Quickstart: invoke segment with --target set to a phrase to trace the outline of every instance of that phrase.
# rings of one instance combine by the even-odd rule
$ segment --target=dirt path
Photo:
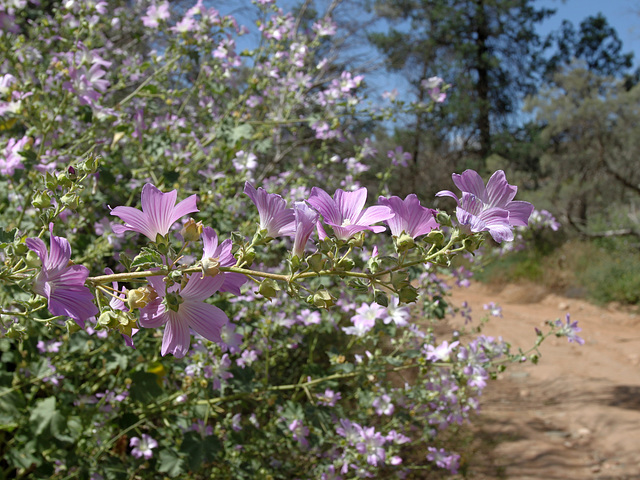
[[[492,318],[483,332],[488,335],[501,336],[515,347],[529,348],[535,339],[534,326],[542,328],[545,320],[563,319],[568,311],[578,323],[586,345],[569,344],[565,338],[548,339],[541,347],[542,357],[538,365],[525,364],[510,367],[497,381],[490,384],[485,395],[478,434],[478,451],[468,478],[478,479],[613,480],[640,479],[640,316],[621,309],[596,307],[582,300],[570,299],[547,293],[534,286],[509,286],[499,291],[479,284],[452,292],[454,301],[458,306],[465,299],[472,308],[472,315],[475,322],[486,315],[482,305],[492,300],[503,308],[503,318]]]

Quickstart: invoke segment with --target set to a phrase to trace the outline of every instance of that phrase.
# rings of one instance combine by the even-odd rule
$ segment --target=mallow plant
[[[372,139],[357,142],[359,118],[386,119],[390,112],[365,103],[363,77],[324,58],[336,29],[329,12],[310,20],[281,11],[269,0],[256,1],[258,45],[238,53],[237,41],[248,29],[201,1],[185,9],[175,9],[167,2],[62,2],[49,7],[26,1],[0,4],[0,41],[5,57],[0,66],[0,258],[0,360],[0,441],[2,473],[12,478],[406,478],[465,473],[470,463],[455,434],[474,415],[487,382],[510,363],[538,359],[538,345],[551,334],[581,344],[576,321],[549,322],[547,331],[533,331],[531,351],[512,351],[504,339],[484,336],[474,325],[451,332],[441,326],[457,310],[448,303],[446,276],[456,256],[475,254],[487,238],[502,245],[529,222],[534,206],[521,200],[500,170],[487,181],[470,169],[452,177],[461,194],[442,191],[457,202],[453,214],[431,209],[418,192],[400,199],[381,185],[377,196],[357,180],[376,154]],[[425,84],[433,103],[445,101],[443,79],[431,78]],[[395,155],[388,170],[403,173]]]

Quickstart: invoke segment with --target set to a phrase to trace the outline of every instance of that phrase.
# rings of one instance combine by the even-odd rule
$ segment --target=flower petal
[[[484,201],[486,200],[486,189],[483,181],[480,175],[476,171],[468,169],[461,174],[453,174],[452,177],[454,184],[463,192],[471,193]]]
[[[342,213],[338,208],[335,201],[323,190],[317,187],[312,187],[311,194],[307,201],[312,206],[322,215],[325,222],[331,225],[342,225],[343,221]]]
[[[202,301],[210,297],[219,290],[225,280],[224,276],[220,274],[214,277],[206,276],[203,278],[200,273],[195,273],[190,275],[186,286],[180,291],[180,295],[185,299]]]
[[[162,297],[157,297],[146,306],[140,309],[140,325],[145,328],[157,328],[165,324],[170,319],[165,307],[162,303]]]
[[[377,206],[367,207],[361,215],[357,222],[358,225],[370,226],[374,223],[387,220],[392,218],[394,214],[390,208],[386,206],[378,205]],[[384,231],[385,229],[381,230]]]
[[[508,204],[513,200],[517,192],[517,187],[508,184],[504,173],[502,170],[498,170],[492,175],[487,184],[486,191],[486,198],[483,199],[488,207],[492,207],[507,208]]]
[[[228,292],[234,295],[241,295],[241,288],[248,279],[245,275],[238,273],[232,272],[229,272],[221,274],[224,278],[224,282],[220,288],[219,287],[219,292]]]
[[[174,207],[172,212],[169,218],[168,228],[170,228],[176,221],[182,217],[191,213],[199,212],[199,209],[197,207],[197,195],[193,194],[180,202]]]
[[[511,201],[506,208],[509,213],[509,224],[516,226],[527,226],[529,218],[534,210],[534,207],[531,203],[523,201]]]
[[[342,216],[343,222],[348,219],[352,223],[364,224],[358,221],[361,215],[362,210],[365,204],[367,196],[367,191],[366,187],[364,187],[354,191],[344,191],[340,189],[337,189],[334,195],[335,203]]]
[[[162,235],[166,235],[172,223],[171,220],[177,197],[177,190],[165,193],[162,192],[153,185],[148,183],[143,186],[141,197],[142,211],[148,220],[149,227],[154,231]]]
[[[222,341],[221,336],[221,332],[222,328],[229,320],[226,314],[216,306],[200,302],[189,302],[185,301],[180,307],[179,314],[183,322],[187,322],[190,327],[198,334],[211,341],[220,343]]]
[[[189,349],[191,337],[188,324],[187,322],[183,320],[179,314],[175,312],[169,311],[167,314],[169,318],[165,326],[161,351],[161,355],[164,356],[168,353],[172,353],[175,357],[180,358],[185,356]]]
[[[125,222],[125,225],[112,224],[112,229],[115,234],[119,235],[127,231],[134,231],[143,234],[153,241],[155,241],[157,232],[150,225],[147,215],[135,208],[126,206],[119,206],[111,210],[111,214],[118,217]]]

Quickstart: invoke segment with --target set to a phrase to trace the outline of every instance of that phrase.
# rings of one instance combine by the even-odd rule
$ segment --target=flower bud
[[[277,291],[280,289],[275,280],[271,279],[266,279],[261,282],[258,290],[260,294],[269,299],[273,298],[277,295]]]
[[[327,290],[323,288],[323,289],[317,291],[312,297],[312,302],[316,307],[323,308],[328,308],[334,305],[336,298]]]
[[[98,326],[107,327],[114,327],[116,323],[116,313],[110,310],[106,310],[101,313],[98,319],[97,324]]]
[[[440,246],[443,245],[445,237],[444,236],[443,232],[442,232],[438,230],[433,230],[427,234],[425,238],[424,238],[426,242],[433,244],[436,246]]]
[[[22,324],[17,323],[13,323],[7,330],[5,334],[6,337],[14,339],[21,339],[26,329]]]
[[[220,263],[218,258],[204,258],[201,263],[202,270],[204,276],[214,277],[220,273],[219,269]]]
[[[415,244],[413,237],[403,232],[396,240],[396,245],[399,252],[402,252],[414,248]]]
[[[58,187],[58,181],[56,177],[51,174],[51,173],[47,172],[45,178],[45,184],[47,188],[53,191],[54,190]]]
[[[347,258],[344,258],[339,261],[336,265],[336,270],[348,271],[352,270],[355,266],[355,262],[351,259]]]
[[[35,196],[32,202],[33,206],[37,208],[43,209],[49,207],[51,203],[51,199],[47,192],[40,192],[35,195]]]
[[[127,293],[127,303],[131,311],[136,308],[142,308],[146,306],[149,302],[157,298],[157,294],[153,288],[147,285],[136,289],[129,290]]]
[[[451,218],[447,213],[438,211],[436,215],[436,221],[439,225],[451,227],[452,225]]]
[[[202,222],[196,222],[191,218],[189,218],[180,231],[180,232],[185,242],[197,241],[199,240],[203,230]]]
[[[137,327],[136,320],[129,313],[119,310],[116,314],[117,324],[116,322],[115,328],[121,333],[130,337],[132,336],[132,330]]]
[[[63,195],[61,199],[62,204],[72,210],[76,210],[78,206],[79,202],[79,198],[77,194],[75,193],[68,193],[64,195]]]
[[[71,180],[68,177],[65,173],[59,173],[56,178],[57,183],[64,188],[69,188],[72,184]]]

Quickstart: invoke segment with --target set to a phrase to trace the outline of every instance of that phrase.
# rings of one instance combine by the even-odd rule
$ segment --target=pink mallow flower
[[[146,459],[150,459],[153,454],[152,449],[157,448],[158,444],[156,440],[146,434],[141,434],[142,438],[136,437],[132,437],[129,444],[132,448],[131,454],[137,458],[143,457]]]
[[[561,336],[566,336],[569,342],[574,342],[582,346],[585,342],[585,340],[576,334],[582,330],[577,324],[577,321],[571,322],[569,312],[566,315],[566,323],[564,323],[559,319],[555,321],[555,326],[559,329],[556,331],[556,335]]]
[[[403,201],[400,197],[394,196],[388,198],[381,196],[379,198],[379,203],[390,208],[395,215],[386,221],[390,229],[393,236],[400,236],[403,232],[414,238],[428,233],[432,230],[439,227],[434,217],[434,210],[421,206],[418,197],[414,194],[410,194]]]
[[[143,25],[149,28],[158,28],[161,20],[164,21],[168,20],[170,16],[169,6],[169,2],[165,1],[156,6],[155,0],[148,8],[145,15],[142,18]]]
[[[364,187],[351,192],[337,189],[332,199],[324,190],[317,187],[313,187],[308,201],[323,217],[325,223],[333,227],[336,238],[346,241],[358,232],[368,230],[378,233],[385,232],[386,226],[373,226],[372,224],[390,219],[394,216],[390,208],[385,206],[374,206],[364,209],[368,190]],[[318,223],[319,236],[324,239],[326,235],[322,226]]]
[[[264,189],[260,187],[256,190],[249,182],[246,182],[244,192],[253,202],[257,207],[260,219],[260,230],[266,230],[266,237],[275,238],[281,236],[290,236],[294,234],[295,230],[295,218],[293,209],[286,207],[286,202],[280,195],[267,193]]]
[[[454,198],[458,204],[456,215],[461,226],[468,229],[472,232],[488,231],[496,242],[511,241],[514,237],[512,227],[517,226],[527,226],[529,218],[534,208],[531,203],[523,201],[513,201],[518,188],[507,183],[504,172],[500,169],[492,175],[486,186],[478,173],[472,170],[467,170],[460,174],[453,174],[452,177],[455,184],[463,193],[460,199],[451,191],[445,190],[438,192],[435,196],[448,196]]]
[[[318,213],[303,202],[296,202],[294,205],[294,223],[295,227],[294,242],[292,254],[300,258],[304,257],[305,248],[314,229],[319,217]]]
[[[120,206],[112,209],[110,214],[118,217],[125,222],[125,225],[113,225],[113,230],[116,235],[122,234],[126,231],[133,231],[144,234],[152,241],[155,241],[158,234],[163,236],[167,234],[171,226],[182,216],[199,211],[196,205],[196,195],[192,195],[176,205],[177,189],[165,194],[148,182],[142,187],[141,201],[142,211],[132,207]]]
[[[214,277],[203,277],[197,272],[188,277],[187,283],[183,288],[179,283],[167,288],[162,276],[148,277],[149,285],[155,290],[157,297],[146,306],[140,309],[140,326],[147,328],[155,328],[165,325],[161,355],[172,353],[175,357],[182,358],[188,351],[190,344],[190,328],[205,338],[214,342],[221,343],[221,331],[224,325],[229,321],[227,316],[220,308],[203,302],[218,291],[226,279],[221,275]]]
[[[69,242],[65,239],[53,235],[53,223],[50,223],[50,251],[48,252],[45,244],[40,238],[29,238],[25,241],[28,248],[36,252],[42,263],[42,268],[35,280],[33,288],[34,292],[48,299],[48,310],[55,315],[72,317],[83,329],[87,319],[98,314],[98,309],[93,303],[93,293],[84,285],[89,273],[86,267],[79,265],[70,265],[71,249]]]
[[[202,234],[203,246],[203,256],[201,262],[206,275],[208,266],[214,268],[217,262],[221,267],[228,267],[236,265],[236,260],[231,252],[232,248],[232,241],[228,239],[219,244],[217,235],[212,227],[204,227]],[[223,292],[229,292],[235,295],[241,295],[240,287],[247,281],[247,277],[243,274],[232,272],[218,273],[223,276],[224,282],[218,291]]]
[[[375,326],[375,322],[377,318],[382,318],[385,313],[385,308],[375,303],[370,304],[362,303],[361,307],[356,310],[356,314],[351,319],[353,326],[351,327],[342,327],[342,330],[349,335],[355,335],[359,337],[363,336]]]
[[[19,141],[12,138],[9,139],[4,152],[4,156],[0,156],[0,174],[8,176],[12,176],[16,169],[24,169],[24,165],[22,163],[23,158],[20,154],[25,148],[29,140],[29,136],[23,136]]]

